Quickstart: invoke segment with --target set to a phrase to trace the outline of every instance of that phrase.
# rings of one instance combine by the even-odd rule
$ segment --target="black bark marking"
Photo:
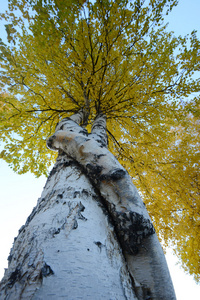
[[[55,149],[52,147],[55,137],[54,135],[50,137],[47,141],[47,147],[50,149]]]
[[[58,229],[55,228],[52,233],[52,235],[53,237],[58,234],[60,233],[61,228],[56,228]]]
[[[80,202],[79,204],[80,212],[83,212],[85,210],[85,206]]]
[[[28,258],[29,257],[29,253],[26,253],[24,256],[24,260]]]
[[[95,179],[99,179],[98,178],[100,174],[103,169],[103,167],[98,165],[95,165],[88,163],[86,166],[88,173],[89,176],[91,176],[91,178],[95,177]]]
[[[66,117],[61,120],[63,121],[64,120],[68,121],[69,119],[70,121],[72,120],[68,117]],[[60,122],[59,121],[56,125],[56,128],[58,126]]]
[[[18,233],[19,235],[22,231],[24,234],[25,230],[25,225],[22,225],[20,229],[19,228]]]
[[[33,208],[32,212],[31,213],[28,217],[25,224],[23,229],[25,230],[25,227],[29,226],[28,225],[40,209],[45,200],[43,197],[40,202],[38,209],[37,206]],[[22,226],[19,231],[19,233],[22,232],[20,231],[23,226]]]
[[[84,196],[88,197],[89,195],[89,194],[88,190],[84,189],[83,189],[81,193],[82,193],[82,196]]]
[[[99,180],[101,181],[105,180],[108,181],[113,180],[111,181],[116,181],[121,179],[127,175],[127,172],[125,170],[121,169],[117,169],[113,171],[111,172],[113,173],[104,174],[100,176]]]
[[[58,193],[57,198],[62,199],[63,198],[63,194],[59,194]]]
[[[47,277],[54,274],[54,273],[50,266],[45,263],[44,264],[41,270],[40,275],[40,279],[43,279],[43,277]]]
[[[78,195],[80,198],[80,191],[75,191],[73,197],[74,198],[76,198]]]
[[[7,259],[9,264],[11,262],[13,255],[9,254],[8,258]]]
[[[104,246],[100,241],[98,241],[93,243],[96,245],[98,245],[96,246],[100,249],[100,253],[101,251]]]
[[[141,282],[138,286],[138,283],[136,283],[134,278],[130,272],[130,276],[133,288],[138,299],[151,300],[153,300],[152,294],[150,288],[148,288],[145,284],[141,284]]]
[[[99,139],[95,141],[98,143],[100,148],[107,148],[107,143],[102,140]]]
[[[79,131],[79,134],[86,135],[84,136],[89,136],[89,135],[86,129],[83,129]]]
[[[49,178],[55,174],[56,174],[58,167],[58,165],[54,166],[52,170],[51,170],[49,174]],[[62,165],[63,165],[63,164],[62,163]]]
[[[106,156],[106,154],[98,154],[100,155],[94,154],[95,158],[99,159],[100,158],[104,156]]]
[[[78,215],[78,219],[85,221],[87,221],[87,218],[82,215],[81,212],[83,212],[85,209],[84,205],[80,202],[79,205]]]
[[[8,287],[11,288],[12,288],[12,287],[15,283],[16,281],[20,281],[21,277],[21,272],[19,268],[16,268],[14,272],[12,272],[8,280]]]
[[[58,169],[59,169],[75,165],[76,166],[77,166],[77,162],[76,161],[72,159],[69,159],[63,162],[57,163],[50,172],[48,177],[48,181],[49,181],[50,177],[57,173]],[[67,155],[63,152],[58,154],[60,155],[58,156],[65,156]]]
[[[77,219],[84,220],[82,221],[87,221],[87,218],[83,216],[81,212],[83,212],[85,210],[85,206],[80,202],[78,204],[78,209],[76,213],[76,214],[73,219],[74,223],[73,224],[72,229],[77,229],[78,225]],[[69,202],[68,201],[69,210],[69,214],[71,214],[71,213],[74,208],[71,207],[71,204],[73,203]],[[78,192],[79,194],[81,193],[79,192]]]
[[[103,246],[102,245],[102,243],[98,241],[97,242],[93,242],[99,247]]]
[[[143,288],[144,298],[145,300],[149,300],[153,299],[152,294],[150,288],[144,287]]]
[[[78,219],[85,221],[87,221],[87,218],[85,217],[79,212],[78,215]]]
[[[155,233],[155,229],[154,229],[153,225],[149,219],[145,219],[141,214],[135,212],[129,211],[123,212],[119,212],[112,208],[112,213],[114,217],[114,221],[116,230],[124,250],[133,255],[137,254],[139,250],[139,246],[141,245],[143,239]]]
[[[72,229],[77,229],[78,227],[78,223],[76,219],[75,218],[74,223]]]
[[[24,226],[25,227],[29,226],[28,225],[32,220],[37,213],[44,207],[46,203],[45,202],[46,199],[44,198],[42,198],[39,203],[39,205],[34,207],[31,213],[28,217]],[[22,226],[20,229],[21,231],[19,233],[23,230],[21,230]],[[25,232],[25,228],[23,228],[24,230]]]
[[[72,121],[73,120],[69,117],[66,117],[61,120],[64,121],[62,120],[70,121],[68,120]],[[58,122],[58,124],[59,124],[59,123]]]

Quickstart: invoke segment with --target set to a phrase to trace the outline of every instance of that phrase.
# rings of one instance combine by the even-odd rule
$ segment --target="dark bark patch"
[[[95,165],[88,163],[86,166],[88,173],[89,177],[90,175],[92,179],[93,177],[97,180],[100,174],[103,169],[103,167],[99,165]]]
[[[85,207],[80,201],[79,206],[79,211],[82,212],[85,210]]]
[[[107,181],[111,181],[109,180],[115,181],[119,180],[126,176],[127,174],[127,172],[125,170],[121,169],[117,169],[113,171],[111,172],[113,173],[104,174],[100,176],[100,181],[106,180]]]
[[[79,205],[78,215],[78,219],[85,221],[87,221],[87,218],[82,215],[81,212],[83,212],[85,209],[84,205],[80,202]]]
[[[11,262],[13,255],[9,254],[8,258],[7,259],[9,264]]]
[[[130,272],[130,275],[132,283],[133,289],[135,291],[137,298],[137,299],[152,300],[153,300],[152,294],[150,288],[148,288],[145,284],[141,284],[141,282],[138,286],[138,282],[136,283],[134,278],[132,276]]]
[[[59,194],[58,193],[57,198],[62,199],[63,198],[63,194]]]
[[[96,141],[99,145],[100,148],[107,148],[107,143],[100,139],[96,140]]]
[[[52,170],[50,172],[48,177],[48,181],[50,180],[51,176],[52,176],[57,173],[59,169],[68,167],[73,165],[77,165],[78,164],[74,161],[76,160],[68,159],[63,162],[56,163]],[[58,158],[63,156],[67,156],[66,155],[63,151],[61,154],[60,153]]]
[[[61,227],[57,228],[53,227],[55,228],[51,228],[49,231],[49,233],[54,239],[55,235],[56,235],[60,233],[61,229],[64,229]]]
[[[72,120],[68,117],[66,117],[62,119],[62,123],[65,119],[65,121],[71,120],[70,121]],[[58,126],[60,122],[59,121],[56,125],[56,128]],[[63,125],[62,124],[62,126],[63,126]]]
[[[87,221],[87,218],[85,217],[79,212],[78,215],[78,219],[85,221]]]
[[[19,235],[21,232],[25,232],[25,225],[22,225],[20,229],[18,231]]]
[[[85,206],[80,202],[78,204],[78,210],[76,212],[76,216],[74,218],[74,223],[72,229],[76,229],[78,226],[77,219],[84,220],[82,221],[87,221],[87,218],[84,217],[81,212],[83,212],[85,210]],[[73,209],[74,209],[71,204],[73,203],[69,202],[68,203],[69,209],[69,213],[70,215]]]
[[[78,132],[81,134],[87,136],[89,135],[86,129],[83,129]]]
[[[138,253],[140,245],[141,245],[143,239],[155,233],[155,230],[150,220],[145,218],[140,214],[135,212],[129,211],[123,212],[119,212],[112,209],[112,213],[114,217],[114,220],[117,233],[124,250],[133,255]]]
[[[26,221],[25,226],[26,226],[31,222],[34,217],[45,205],[45,200],[47,199],[43,198],[42,198],[39,203],[38,208],[37,206],[33,208],[32,212],[31,213],[28,217]]]
[[[83,189],[81,193],[82,193],[82,196],[84,196],[88,197],[89,195],[89,194],[88,190],[84,189]]]
[[[115,181],[116,180],[117,180],[121,179],[127,175],[127,172],[125,170],[121,169],[116,169],[113,173],[112,171],[111,178],[111,179]]]
[[[40,279],[44,278],[42,277],[47,277],[54,274],[54,273],[50,266],[45,263],[44,264],[41,270],[40,275]]]
[[[95,159],[98,159],[104,156],[106,156],[106,154],[98,154],[100,155],[94,154]]]
[[[12,287],[15,283],[16,282],[20,280],[21,278],[21,272],[19,268],[16,268],[14,272],[12,272],[8,280],[8,287],[11,288],[12,288]]]
[[[64,120],[67,121],[72,121],[72,119],[70,117],[66,117],[61,120],[64,121]],[[59,125],[59,122],[58,123]]]
[[[94,242],[95,246],[96,244],[97,246],[100,250],[101,251],[104,246],[100,241]]]
[[[152,300],[153,299],[152,294],[150,288],[144,287],[143,289],[144,299],[147,300]]]
[[[56,235],[60,233],[61,228],[57,228],[54,233],[54,235]]]
[[[80,191],[75,191],[73,197],[74,198],[76,198],[78,195],[80,198]]]
[[[34,207],[31,213],[28,217],[26,221],[26,225],[25,223],[26,227],[31,221],[33,219],[37,212],[36,207]]]
[[[77,229],[78,227],[78,223],[76,219],[75,218],[74,223],[72,229]]]
[[[28,258],[29,257],[29,253],[26,253],[24,256],[24,260]]]
[[[67,160],[69,161],[66,161],[63,163],[63,167],[68,167],[74,165],[76,165],[76,162],[73,160]]]
[[[99,247],[103,246],[101,245],[103,244],[99,241],[93,243],[95,244]]]
[[[58,165],[57,165],[55,166],[54,166],[52,170],[51,170],[49,174],[49,178],[54,175],[57,171]]]
[[[55,136],[50,136],[52,137],[49,137],[46,143],[47,143],[47,147],[52,150],[54,150],[53,143],[55,139]]]

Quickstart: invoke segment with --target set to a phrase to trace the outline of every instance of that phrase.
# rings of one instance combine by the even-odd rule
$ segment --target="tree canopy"
[[[9,0],[9,10],[0,17],[6,21],[7,43],[0,42],[1,93],[0,98],[0,137],[4,147],[0,155],[16,172],[23,173],[30,171],[37,176],[48,174],[48,170],[55,158],[55,154],[46,149],[46,140],[52,133],[58,121],[82,108],[89,111],[88,128],[100,111],[107,115],[107,127],[109,138],[109,148],[131,175],[135,184],[141,193],[154,222],[157,232],[166,245],[172,245],[182,262],[183,267],[199,281],[200,275],[200,205],[199,196],[200,192],[199,159],[199,95],[200,81],[198,75],[200,67],[200,44],[195,31],[185,37],[175,37],[174,32],[168,32],[165,17],[177,4],[177,0],[114,0],[83,1],[79,0],[64,1],[60,0]]]

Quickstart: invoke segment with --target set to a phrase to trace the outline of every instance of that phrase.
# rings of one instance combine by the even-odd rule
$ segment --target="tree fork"
[[[56,150],[60,149],[79,163],[83,167],[85,172],[106,202],[107,208],[114,222],[116,232],[120,242],[130,271],[134,281],[139,283],[140,288],[137,295],[140,299],[144,299],[144,291],[148,290],[149,295],[153,299],[175,299],[175,294],[164,255],[156,234],[152,223],[144,204],[140,197],[127,172],[119,163],[115,157],[108,151],[107,146],[106,117],[101,113],[95,120],[90,134],[82,129],[77,123],[73,123],[71,118],[65,119],[60,122],[57,127],[54,135],[48,139],[47,144],[50,149]]]
[[[1,283],[0,298],[9,300],[28,299],[58,299],[63,296],[67,299],[117,299],[144,300],[148,299],[161,300],[175,299],[173,287],[162,249],[155,233],[151,220],[141,199],[127,172],[107,149],[106,117],[101,114],[95,120],[90,135],[85,128],[78,125],[84,119],[84,112],[81,111],[69,118],[65,118],[57,125],[55,134],[47,140],[48,147],[59,152],[56,164],[50,174],[41,197],[27,220],[26,224],[20,229],[19,234],[15,241],[9,257],[9,266]]]

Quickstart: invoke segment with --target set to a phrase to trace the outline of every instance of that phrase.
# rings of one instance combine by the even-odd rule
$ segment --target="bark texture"
[[[173,286],[165,258],[150,218],[144,204],[139,195],[136,188],[127,172],[107,149],[106,118],[104,115],[99,115],[95,121],[90,134],[84,129],[78,125],[81,119],[81,112],[70,118],[63,119],[58,125],[55,133],[47,142],[48,147],[55,150],[61,149],[69,156],[78,162],[93,184],[100,193],[104,201],[105,206],[114,225],[116,233],[121,245],[130,273],[135,284],[138,288],[135,289],[138,299],[176,299]]]
[[[144,204],[141,199],[127,172],[107,149],[106,118],[101,114],[95,121],[90,134],[79,125],[85,117],[81,111],[71,117],[64,119],[57,125],[55,134],[47,140],[47,144],[49,148],[60,151],[57,161],[48,179],[42,195],[33,211],[20,231],[9,257],[9,267],[1,283],[1,295],[2,299],[80,299],[105,299],[172,300],[176,298],[170,276],[163,252],[156,235],[154,228]]]
[[[0,300],[7,300],[31,299],[38,300],[50,299],[54,300],[61,299],[93,299],[137,299],[134,293],[133,283],[115,233],[114,228],[102,203],[101,197],[84,174],[78,164],[64,154],[60,154],[44,188],[43,192],[36,206],[27,220],[26,224],[19,230],[19,234],[15,241],[9,257],[9,266],[1,283]]]

